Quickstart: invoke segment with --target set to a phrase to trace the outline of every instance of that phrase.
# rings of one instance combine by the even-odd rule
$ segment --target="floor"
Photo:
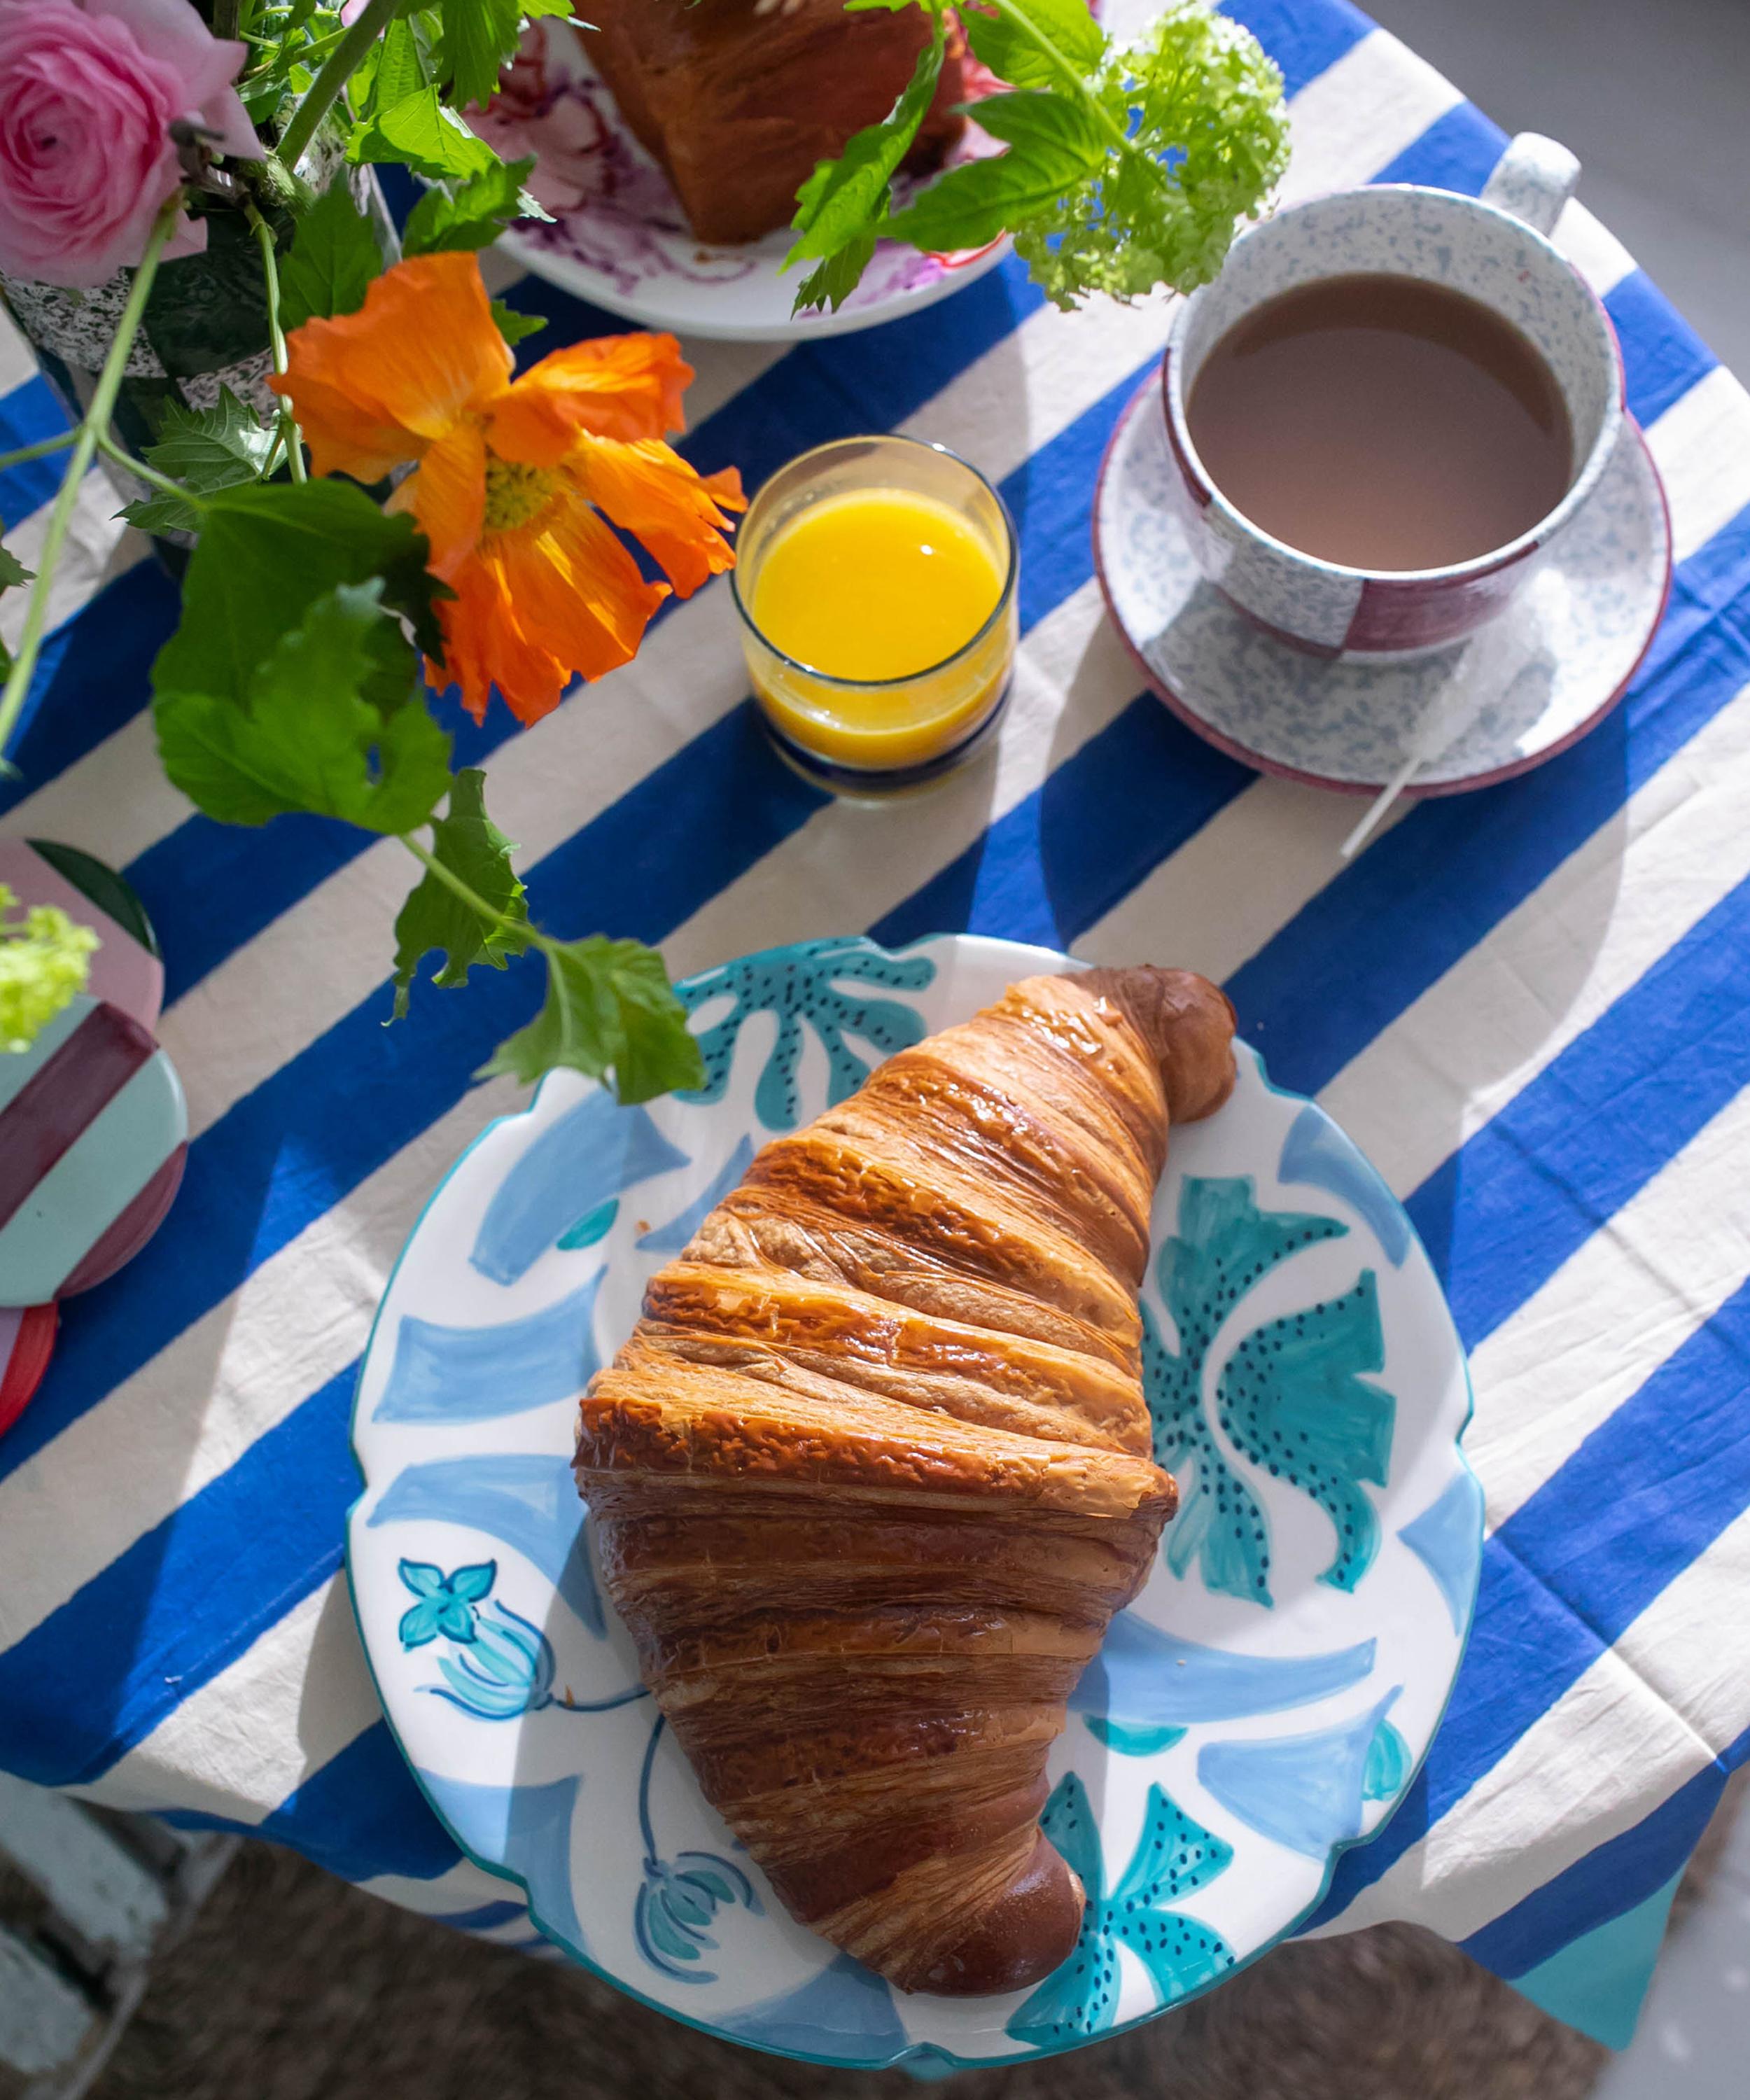
[[[1360,0],[1370,13],[1440,69],[1506,129],[1540,130],[1563,139],[1583,161],[1580,197],[1618,236],[1726,364],[1750,379],[1750,161],[1743,149],[1750,108],[1750,0]]]

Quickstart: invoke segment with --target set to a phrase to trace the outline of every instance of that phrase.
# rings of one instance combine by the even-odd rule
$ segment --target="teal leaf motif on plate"
[[[1219,1934],[1190,1916],[1169,1907],[1201,1890],[1225,1872],[1234,1856],[1232,1847],[1190,1816],[1157,1785],[1149,1788],[1144,1826],[1131,1860],[1109,1896],[1106,1895],[1098,1827],[1081,1779],[1072,1771],[1058,1784],[1040,1820],[1045,1834],[1082,1881],[1087,1900],[1076,1950],[1013,2014],[1005,2030],[1012,2038],[1048,2048],[1093,2037],[1115,2023],[1119,1993],[1121,1946],[1127,1947],[1148,1971],[1155,1986],[1157,2006],[1168,2005],[1197,1990],[1234,1965],[1235,1955]]]
[[[752,1016],[769,1011],[778,1018],[778,1035],[756,1085],[754,1105],[762,1126],[774,1132],[795,1128],[800,1109],[796,1074],[802,1048],[804,1021],[812,1028],[828,1056],[830,1101],[835,1104],[853,1092],[868,1075],[871,1063],[850,1048],[845,1038],[855,1038],[886,1057],[918,1043],[927,1031],[916,1008],[897,1000],[860,995],[847,984],[915,990],[933,982],[937,967],[928,955],[893,955],[860,938],[842,938],[796,944],[746,957],[685,980],[676,990],[690,1014],[725,993],[734,999],[730,1012],[698,1037],[707,1073],[704,1087],[677,1098],[700,1104],[716,1101],[726,1092],[741,1027]]]
[[[1383,1368],[1384,1348],[1374,1272],[1364,1269],[1355,1286],[1344,1295],[1261,1326],[1241,1343],[1220,1375],[1217,1404],[1222,1427],[1244,1455],[1272,1476],[1285,1478],[1320,1505],[1337,1533],[1334,1558],[1317,1579],[1351,1591],[1378,1555],[1381,1532],[1377,1511],[1358,1483],[1386,1484],[1395,1412],[1393,1397],[1366,1379]]]
[[[1370,1801],[1391,1800],[1401,1790],[1409,1774],[1413,1760],[1407,1743],[1389,1719],[1382,1717],[1369,1747],[1364,1772],[1363,1798]]]
[[[1205,1414],[1201,1391],[1205,1362],[1218,1330],[1239,1301],[1267,1272],[1303,1248],[1347,1233],[1342,1223],[1317,1215],[1259,1211],[1250,1176],[1224,1178],[1188,1177],[1182,1186],[1176,1233],[1159,1251],[1156,1278],[1177,1332],[1177,1352],[1167,1348],[1144,1305],[1144,1375],[1154,1430],[1154,1458],[1180,1480],[1181,1507],[1166,1540],[1168,1564],[1180,1577],[1195,1560],[1208,1589],[1271,1604],[1269,1538],[1263,1507],[1221,1454]]]

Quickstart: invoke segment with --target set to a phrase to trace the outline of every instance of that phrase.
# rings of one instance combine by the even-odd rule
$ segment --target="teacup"
[[[1413,185],[1374,185],[1316,198],[1263,221],[1236,239],[1220,276],[1181,305],[1170,333],[1163,371],[1166,425],[1192,545],[1202,572],[1244,615],[1281,639],[1317,654],[1383,661],[1420,655],[1454,643],[1504,610],[1594,493],[1608,465],[1624,420],[1622,366],[1614,329],[1594,292],[1547,237],[1578,178],[1579,162],[1556,142],[1526,133],[1514,139],[1479,199]],[[1187,422],[1187,402],[1205,356],[1241,316],[1283,292],[1320,280],[1378,272],[1422,279],[1480,300],[1526,337],[1549,368],[1566,407],[1572,437],[1572,477],[1565,495],[1543,518],[1508,544],[1443,567],[1376,571],[1321,559],[1271,536],[1225,497],[1200,460]]]

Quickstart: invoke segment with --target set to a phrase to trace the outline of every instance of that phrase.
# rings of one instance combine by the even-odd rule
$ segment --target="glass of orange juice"
[[[963,761],[990,737],[1007,696],[1016,638],[1017,546],[1013,525],[998,495],[976,469],[941,446],[879,435],[837,440],[798,456],[763,485],[740,527],[733,584],[747,668],[768,727],[782,754],[810,779],[838,793],[879,793],[918,786]]]

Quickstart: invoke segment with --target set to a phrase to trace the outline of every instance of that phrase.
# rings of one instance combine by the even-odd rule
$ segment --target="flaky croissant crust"
[[[1083,1904],[1079,1882],[1038,1829],[1049,1746],[1064,1725],[1066,1699],[1117,1611],[1141,1587],[1177,1489],[1151,1459],[1136,1302],[1169,1123],[1209,1114],[1232,1086],[1232,1009],[1219,990],[1189,973],[1140,968],[1025,980],[981,1014],[887,1061],[847,1101],[765,1147],[679,1258],[652,1279],[635,1333],[583,1400],[577,1464],[610,1591],[637,1643],[642,1672],[705,1789],[796,1916],[905,1989],[963,1993],[1016,1990],[1047,1974],[1073,1947]]]

